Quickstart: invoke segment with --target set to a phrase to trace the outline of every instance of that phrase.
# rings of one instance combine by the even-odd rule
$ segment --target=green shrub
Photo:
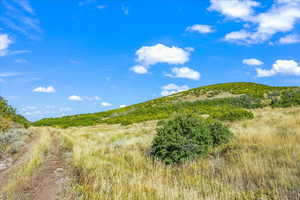
[[[296,106],[300,105],[300,89],[295,89],[291,90],[287,90],[282,92],[278,98],[273,98],[272,101],[272,106],[275,107],[285,107]]]
[[[207,154],[209,148],[219,145],[223,143],[227,143],[233,135],[227,127],[218,122],[203,119],[190,115],[183,114],[185,115],[178,116],[171,120],[165,121],[160,123],[161,125],[157,130],[157,134],[153,141],[151,151],[152,156],[159,159],[163,161],[167,164],[180,163],[185,162],[183,161],[194,159],[202,155]]]

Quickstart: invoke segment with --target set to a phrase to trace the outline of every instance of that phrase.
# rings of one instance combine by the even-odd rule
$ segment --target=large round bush
[[[232,136],[232,134],[227,127],[219,122],[214,121],[210,121],[197,117],[190,115],[182,115],[168,121],[162,122],[157,130],[157,134],[152,143],[151,155],[163,161],[167,164],[177,163],[181,163],[187,160],[193,159],[199,156],[207,154],[209,148],[228,142]]]

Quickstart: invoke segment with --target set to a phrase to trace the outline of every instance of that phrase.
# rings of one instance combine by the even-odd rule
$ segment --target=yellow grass
[[[28,184],[29,184],[34,173],[36,173],[39,168],[42,164],[45,158],[45,154],[48,152],[51,145],[51,140],[49,132],[47,129],[37,129],[39,132],[39,139],[30,150],[30,152],[26,152],[25,156],[27,156],[26,161],[19,166],[17,166],[18,168],[16,172],[14,173],[13,177],[10,177],[9,181],[5,188],[1,192],[5,195],[5,199],[12,200],[19,199],[23,199],[23,194],[24,190]]]
[[[84,128],[72,128],[60,131],[60,135],[66,148],[73,153],[72,162],[74,169],[74,190],[77,195],[74,199],[91,200],[154,200],[158,199],[169,200],[194,200],[203,199],[207,200],[270,199],[278,200],[293,199],[300,199],[300,108],[276,109],[265,108],[254,111],[256,119],[229,124],[236,137],[232,142],[211,151],[209,156],[181,166],[167,166],[148,157],[152,139],[155,133],[155,122],[149,122],[125,127],[114,125],[110,126],[106,125]]]

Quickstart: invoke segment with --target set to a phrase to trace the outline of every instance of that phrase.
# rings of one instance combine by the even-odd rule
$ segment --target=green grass
[[[15,109],[9,105],[8,104],[6,100],[4,98],[0,97],[0,132],[3,131],[8,128],[14,123],[20,124],[26,127],[30,126],[29,125],[29,121],[22,116],[17,114]]]
[[[290,90],[296,90],[295,87],[274,87],[260,84],[240,82],[242,83],[229,83],[212,85],[189,90],[167,97],[163,97],[146,102],[122,108],[104,112],[78,115],[61,117],[62,118],[47,118],[33,123],[34,126],[54,126],[62,128],[84,126],[91,126],[103,123],[112,124],[121,124],[126,125],[145,121],[166,119],[178,112],[192,112],[199,115],[209,115],[209,118],[225,121],[231,121],[254,118],[252,114],[248,109],[259,108],[273,104],[268,94],[276,93],[281,94],[285,91]],[[236,96],[224,98],[217,98],[219,94],[223,94],[225,93],[229,93]],[[192,101],[187,101],[191,96],[194,100]]]

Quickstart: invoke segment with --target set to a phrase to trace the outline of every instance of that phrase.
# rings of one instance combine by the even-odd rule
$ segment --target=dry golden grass
[[[40,133],[39,139],[35,142],[28,152],[24,152],[24,162],[22,162],[18,165],[14,167],[18,168],[16,170],[9,179],[6,185],[0,193],[0,199],[14,200],[17,199],[25,199],[24,194],[25,189],[29,186],[31,181],[32,177],[43,163],[45,159],[45,155],[49,150],[52,140],[49,133],[49,129],[41,128],[36,130]]]
[[[6,118],[0,117],[0,134],[8,129],[12,126],[12,121],[11,120]]]
[[[203,199],[207,200],[258,199],[276,199],[280,200],[291,199],[300,199],[300,108],[276,109],[264,108],[255,111],[255,119],[229,124],[236,137],[232,142],[211,151],[208,157],[201,158],[196,161],[187,163],[181,166],[166,166],[158,161],[154,161],[147,156],[155,130],[155,122],[150,122],[123,127],[116,125],[102,125],[94,127],[80,128],[72,128],[60,131],[63,144],[67,149],[73,153],[72,163],[74,167],[74,190],[77,195],[73,199],[92,200],[154,200],[158,199],[175,200],[194,200]]]

